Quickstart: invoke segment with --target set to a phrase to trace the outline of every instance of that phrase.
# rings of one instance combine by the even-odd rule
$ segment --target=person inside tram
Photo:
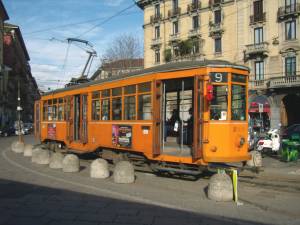
[[[191,107],[189,110],[189,114],[190,116],[188,120],[184,121],[187,125],[187,145],[192,145],[193,137],[193,122],[194,124],[193,110]]]
[[[179,125],[180,117],[179,119],[179,114],[177,109],[174,109],[170,118],[166,122],[165,128],[164,141],[166,141],[167,136],[173,136],[177,134],[178,133]]]

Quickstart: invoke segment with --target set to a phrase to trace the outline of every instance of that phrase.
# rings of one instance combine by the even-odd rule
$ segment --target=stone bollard
[[[29,144],[26,144],[24,148],[24,156],[27,157],[31,157],[32,155],[33,145]]]
[[[38,147],[39,148],[34,149],[32,152],[32,162],[40,165],[48,165],[50,162],[50,152],[47,150],[42,149]]]
[[[214,174],[210,179],[208,187],[208,193],[207,191],[208,197],[209,199],[214,200],[219,202],[224,201],[232,201],[233,199],[233,187],[231,178],[226,174],[225,173],[223,174]]]
[[[130,162],[126,161],[121,161],[116,164],[113,175],[114,181],[116,183],[133,183],[135,180],[135,174],[133,165]]]
[[[62,168],[62,164],[63,162],[64,156],[63,154],[59,152],[56,152],[51,154],[49,167],[53,169],[60,169]]]
[[[96,159],[91,163],[90,172],[90,177],[93,178],[100,178],[104,179],[109,177],[110,173],[108,168],[108,164],[106,160],[102,159]]]
[[[251,158],[251,159],[247,161],[247,166],[254,167],[262,167],[262,156],[260,152],[256,151],[252,151],[250,152]]]
[[[78,172],[80,168],[80,164],[79,159],[76,155],[72,154],[69,154],[65,156],[63,160],[62,165],[63,172]]]
[[[17,141],[13,141],[12,145],[11,146],[12,151],[16,153],[23,153],[24,151],[25,144],[22,142]]]

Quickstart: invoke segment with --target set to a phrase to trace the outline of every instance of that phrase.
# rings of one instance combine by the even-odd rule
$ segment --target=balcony
[[[209,7],[217,7],[221,5],[221,4],[225,2],[225,0],[209,0]]]
[[[161,42],[162,44],[161,38],[153,38],[152,41],[151,46],[154,47],[161,45]]]
[[[255,58],[259,56],[261,57],[265,57],[268,56],[268,45],[270,45],[266,42],[261,42],[263,43],[255,44],[246,45],[245,56],[245,61]]]
[[[200,29],[198,28],[194,29],[191,29],[188,34],[189,39],[190,38],[199,37],[201,36],[200,31]]]
[[[300,75],[296,75],[294,76],[290,76],[276,77],[270,78],[270,83],[269,87],[272,88],[282,88],[299,87],[300,85]]]
[[[201,2],[196,3],[198,4],[193,3],[188,5],[187,8],[187,12],[190,13],[198,12],[201,8]]]
[[[221,23],[214,23],[210,22],[209,25],[209,36],[212,37],[220,37],[223,35],[221,34],[225,32],[224,31],[223,27]]]
[[[151,24],[158,23],[161,19],[162,21],[162,14],[157,14],[159,15],[154,15],[150,16],[150,22]]]
[[[263,13],[258,14],[254,15],[251,15],[250,18],[250,25],[253,25],[257,23],[262,23],[266,22],[266,14],[265,12]]]
[[[300,3],[297,3],[295,4],[283,6],[279,8],[277,14],[277,18],[278,22],[280,22],[284,20],[289,18],[298,17],[300,14]]]
[[[168,11],[168,18],[178,17],[181,13],[181,9],[179,6],[178,8],[174,8],[174,9]]]
[[[179,56],[172,56],[170,61],[173,62],[191,61],[198,60],[204,60],[204,56],[206,56],[202,53],[200,52],[198,53],[192,53],[187,55]]]
[[[268,80],[249,80],[249,89],[252,90],[262,90],[267,89]]]
[[[175,42],[180,40],[180,36],[179,33],[174,33],[176,34],[171,34],[169,39],[171,43],[172,42]]]

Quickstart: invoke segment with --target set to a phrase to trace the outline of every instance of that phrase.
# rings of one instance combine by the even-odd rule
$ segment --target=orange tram
[[[155,171],[160,171],[178,173],[197,174],[211,165],[243,162],[249,159],[247,140],[248,122],[247,109],[249,68],[224,61],[206,60],[204,61],[189,61],[166,64],[106,79],[84,83],[52,91],[43,95],[40,100],[35,102],[35,135],[42,143],[46,143],[53,149],[62,149],[78,153],[97,152],[101,157],[112,160],[125,158],[132,161],[135,165],[148,164]]]

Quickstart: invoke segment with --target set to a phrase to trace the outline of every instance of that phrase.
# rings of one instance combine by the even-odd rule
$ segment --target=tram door
[[[70,142],[74,141],[83,143],[83,144],[87,143],[88,138],[87,133],[87,109],[88,107],[87,94],[83,94],[81,95],[76,95],[67,97],[67,111],[66,111],[68,126],[68,138]]]
[[[154,116],[155,127],[154,134],[155,139],[153,143],[156,143],[154,154],[163,154],[176,156],[191,157],[195,159],[201,157],[202,143],[202,133],[203,97],[203,81],[198,77],[193,78],[171,79],[155,83],[154,109],[155,107]]]

